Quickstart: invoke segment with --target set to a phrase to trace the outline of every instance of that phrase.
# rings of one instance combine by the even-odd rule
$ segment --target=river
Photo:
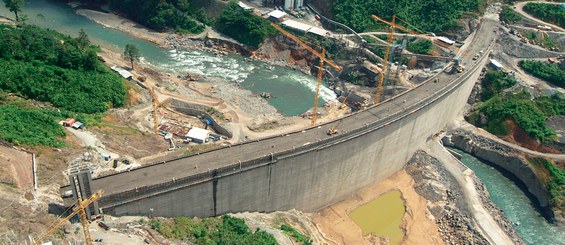
[[[525,192],[525,186],[521,183],[516,182],[511,178],[509,173],[503,170],[499,170],[486,163],[483,162],[472,156],[457,149],[452,149],[462,155],[461,162],[474,171],[476,176],[484,183],[490,195],[491,200],[500,208],[503,210],[506,217],[514,226],[518,233],[527,244],[544,245],[548,245],[565,244],[565,232],[561,231],[555,226],[549,223],[540,213],[534,200],[535,197],[531,196]]]
[[[310,109],[313,105],[316,82],[315,78],[285,67],[272,67],[260,62],[246,61],[241,55],[228,55],[219,57],[211,53],[195,51],[188,51],[166,50],[159,47],[154,44],[128,35],[120,31],[104,27],[82,16],[76,14],[71,7],[62,2],[43,0],[26,1],[23,10],[23,14],[27,15],[29,23],[48,28],[76,37],[82,28],[94,43],[121,53],[126,44],[133,44],[138,47],[142,56],[142,62],[163,70],[167,72],[191,72],[206,76],[217,77],[230,81],[239,83],[245,88],[257,93],[268,92],[274,97],[268,100],[280,113],[286,116],[294,116],[299,115]],[[336,99],[335,93],[326,87],[322,87],[320,94],[320,105],[327,101]],[[14,18],[12,14],[5,8],[4,4],[0,4],[0,15]]]

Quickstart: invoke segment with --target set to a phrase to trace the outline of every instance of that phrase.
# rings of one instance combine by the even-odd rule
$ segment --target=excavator
[[[328,129],[329,130],[325,133],[330,136],[331,136],[338,133],[337,127],[338,128],[342,121],[341,119],[336,125]]]
[[[82,226],[83,226],[83,231],[85,239],[85,243],[88,245],[92,245],[92,241],[89,230],[87,217],[85,209],[91,204],[97,200],[103,195],[103,191],[99,189],[99,191],[95,193],[88,198],[84,200],[78,199],[75,210],[70,214],[64,218],[60,220],[53,225],[46,231],[40,235],[33,241],[34,245],[38,245],[50,235],[56,231],[60,226],[62,226],[65,221],[69,220],[77,214],[80,214]]]

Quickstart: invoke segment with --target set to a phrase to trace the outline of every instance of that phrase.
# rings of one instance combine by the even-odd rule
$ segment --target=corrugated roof
[[[308,32],[321,36],[326,36],[329,32],[321,28],[315,27],[314,26],[308,30]]]
[[[112,66],[111,69],[119,73],[123,78],[127,79],[133,77],[133,75],[129,72],[122,68],[117,66]]]
[[[311,26],[297,21],[291,20],[289,19],[282,22],[282,24],[290,28],[298,30],[305,32],[309,32],[307,31],[313,27]]]
[[[451,45],[455,43],[456,42],[446,37],[440,36],[441,37],[437,37],[437,39]]]
[[[210,133],[210,131],[203,129],[195,127],[194,127],[187,133],[186,137],[194,139],[198,139],[202,141],[205,141],[208,137]]]
[[[495,67],[499,68],[503,68],[504,66],[496,60],[494,59],[490,59],[490,61]]]
[[[253,8],[240,1],[239,0],[238,4],[240,7],[246,10],[248,10],[253,9]]]
[[[278,10],[275,10],[273,11],[268,14],[269,16],[274,18],[279,19],[287,15],[286,14],[286,13],[282,11]]]

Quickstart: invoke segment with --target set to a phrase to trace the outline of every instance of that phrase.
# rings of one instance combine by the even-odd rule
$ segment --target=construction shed
[[[313,27],[311,26],[297,21],[291,20],[290,19],[282,22],[283,25],[287,27],[292,29],[301,31],[305,33],[308,32],[309,29]]]
[[[492,67],[498,70],[500,70],[504,68],[504,66],[496,60],[494,59],[490,59],[490,63]]]
[[[286,16],[286,13],[282,11],[278,10],[275,10],[271,12],[267,15],[269,16],[268,19],[273,22],[279,23],[283,21]]]
[[[441,37],[437,37],[437,41],[438,40],[449,45],[451,45],[455,44],[455,41],[452,40],[446,37],[440,36]]]
[[[133,78],[132,74],[126,70],[120,67],[116,66],[112,66],[111,69],[118,73],[121,76],[125,79],[130,80]]]
[[[189,139],[194,142],[202,144],[203,143],[205,143],[208,138],[210,134],[210,131],[200,128],[194,127],[191,129],[190,129],[186,136]]]
[[[238,5],[245,10],[253,10],[253,8],[244,3],[240,1],[238,1]]]

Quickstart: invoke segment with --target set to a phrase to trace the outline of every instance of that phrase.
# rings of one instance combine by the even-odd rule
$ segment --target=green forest
[[[499,93],[482,104],[473,112],[468,117],[469,121],[479,127],[483,127],[488,131],[497,135],[508,135],[509,129],[506,120],[511,119],[521,128],[533,138],[545,143],[555,140],[556,133],[544,123],[549,117],[557,115],[565,115],[565,100],[559,93],[552,96],[546,96],[536,97],[533,101],[529,92],[523,90],[519,92],[507,93]],[[484,115],[488,118],[488,122],[484,125],[481,124],[479,117],[480,113]]]
[[[335,20],[349,26],[356,31],[361,32],[375,29],[376,26],[381,26],[383,25],[370,17],[372,13],[386,20],[391,20],[394,15],[423,31],[428,32],[440,33],[456,26],[456,21],[466,12],[474,12],[481,8],[486,2],[482,0],[460,0],[456,1],[448,0],[400,0],[396,1],[382,0],[375,0],[371,1],[361,0],[334,0],[331,9]]]
[[[180,33],[200,33],[205,29],[204,25],[197,23],[187,14],[180,9],[189,10],[189,3],[185,0],[178,0],[173,2],[182,2],[179,9],[170,1],[158,0],[108,0],[112,8],[122,13],[128,17],[150,28],[161,31],[172,29]]]
[[[72,38],[53,31],[29,25],[24,25],[18,28],[2,25],[0,29],[0,89],[9,92],[20,94],[28,98],[52,103],[54,106],[76,112],[91,113],[103,112],[110,108],[124,106],[126,94],[122,79],[103,64],[98,58],[96,52],[98,48],[90,44],[86,35],[82,33],[76,38]]]
[[[124,105],[126,96],[125,85],[123,79],[106,67],[98,58],[97,53],[99,47],[91,45],[86,33],[82,32],[75,38],[60,34],[54,31],[23,24],[15,27],[0,24],[0,96],[0,137],[5,140],[17,145],[42,145],[56,147],[63,146],[62,138],[65,134],[61,126],[57,124],[57,120],[67,116],[81,116],[85,118],[91,118],[87,113],[98,113],[103,112],[110,108]],[[22,99],[12,99],[19,96],[39,101],[48,102],[60,109],[40,108]],[[7,92],[12,93],[17,96],[8,96]]]
[[[233,217],[225,214],[224,216],[201,219],[196,218],[192,219],[185,217],[178,217],[171,221],[164,221],[153,219],[148,222],[151,228],[155,230],[168,239],[173,238],[188,242],[192,244],[252,244],[271,245],[278,244],[273,235],[261,230],[251,231],[243,219]]]
[[[223,11],[220,17],[216,21],[215,27],[220,32],[233,38],[242,43],[256,48],[269,36],[277,34],[277,31],[264,19],[257,16],[253,15],[251,11],[244,10],[243,8],[239,7],[235,1],[231,1]]]
[[[561,27],[565,28],[565,9],[558,4],[534,3],[530,2],[523,7],[524,11],[534,16],[547,22],[553,23]]]
[[[534,61],[522,60],[519,64],[523,69],[534,76],[560,87],[565,89],[565,70],[561,69],[556,63],[552,64],[544,62],[538,61]]]

